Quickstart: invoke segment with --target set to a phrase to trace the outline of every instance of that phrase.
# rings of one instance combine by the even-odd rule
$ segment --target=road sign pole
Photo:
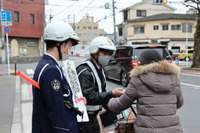
[[[9,53],[9,48],[8,37],[8,33],[6,33],[6,37],[7,45],[7,56],[8,70],[8,75],[10,75],[10,66]]]

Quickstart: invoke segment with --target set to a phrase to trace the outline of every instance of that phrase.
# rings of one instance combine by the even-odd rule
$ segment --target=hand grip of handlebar
[[[26,75],[20,71],[18,71],[17,74],[18,75],[30,83],[36,87],[40,89],[39,84],[40,83],[38,83],[31,78]]]

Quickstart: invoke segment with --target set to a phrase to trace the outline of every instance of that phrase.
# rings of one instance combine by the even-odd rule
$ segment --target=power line
[[[68,9],[72,6],[76,4],[76,2],[70,5],[66,8],[55,15],[53,17],[55,16]]]
[[[77,14],[83,11],[89,7],[89,5],[94,1],[92,0],[91,0],[85,8],[74,14]]]

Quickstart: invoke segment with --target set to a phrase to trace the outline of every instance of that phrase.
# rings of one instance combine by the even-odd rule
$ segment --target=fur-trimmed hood
[[[131,71],[131,77],[139,77],[142,82],[143,83],[147,86],[152,90],[155,91],[164,92],[168,92],[174,89],[177,84],[180,84],[177,82],[179,82],[177,77],[179,77],[180,73],[180,68],[174,64],[170,64],[169,62],[165,61],[162,61],[153,63],[147,65],[139,66],[135,68]]]
[[[175,74],[178,78],[180,75],[180,67],[177,66],[177,65],[169,63],[168,61],[159,61],[161,62],[157,62],[146,65],[138,66],[133,69],[132,70],[130,74],[130,77],[134,77],[150,72],[158,73],[169,74]]]

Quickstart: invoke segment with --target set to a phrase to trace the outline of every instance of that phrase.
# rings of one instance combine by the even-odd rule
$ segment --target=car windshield
[[[162,55],[164,59],[171,60],[171,57],[167,50],[164,48],[152,48],[157,51]],[[134,54],[133,56],[134,60],[139,60],[140,55],[143,51],[148,50],[150,49],[148,48],[141,48],[143,49],[139,48],[141,49],[135,49]]]

